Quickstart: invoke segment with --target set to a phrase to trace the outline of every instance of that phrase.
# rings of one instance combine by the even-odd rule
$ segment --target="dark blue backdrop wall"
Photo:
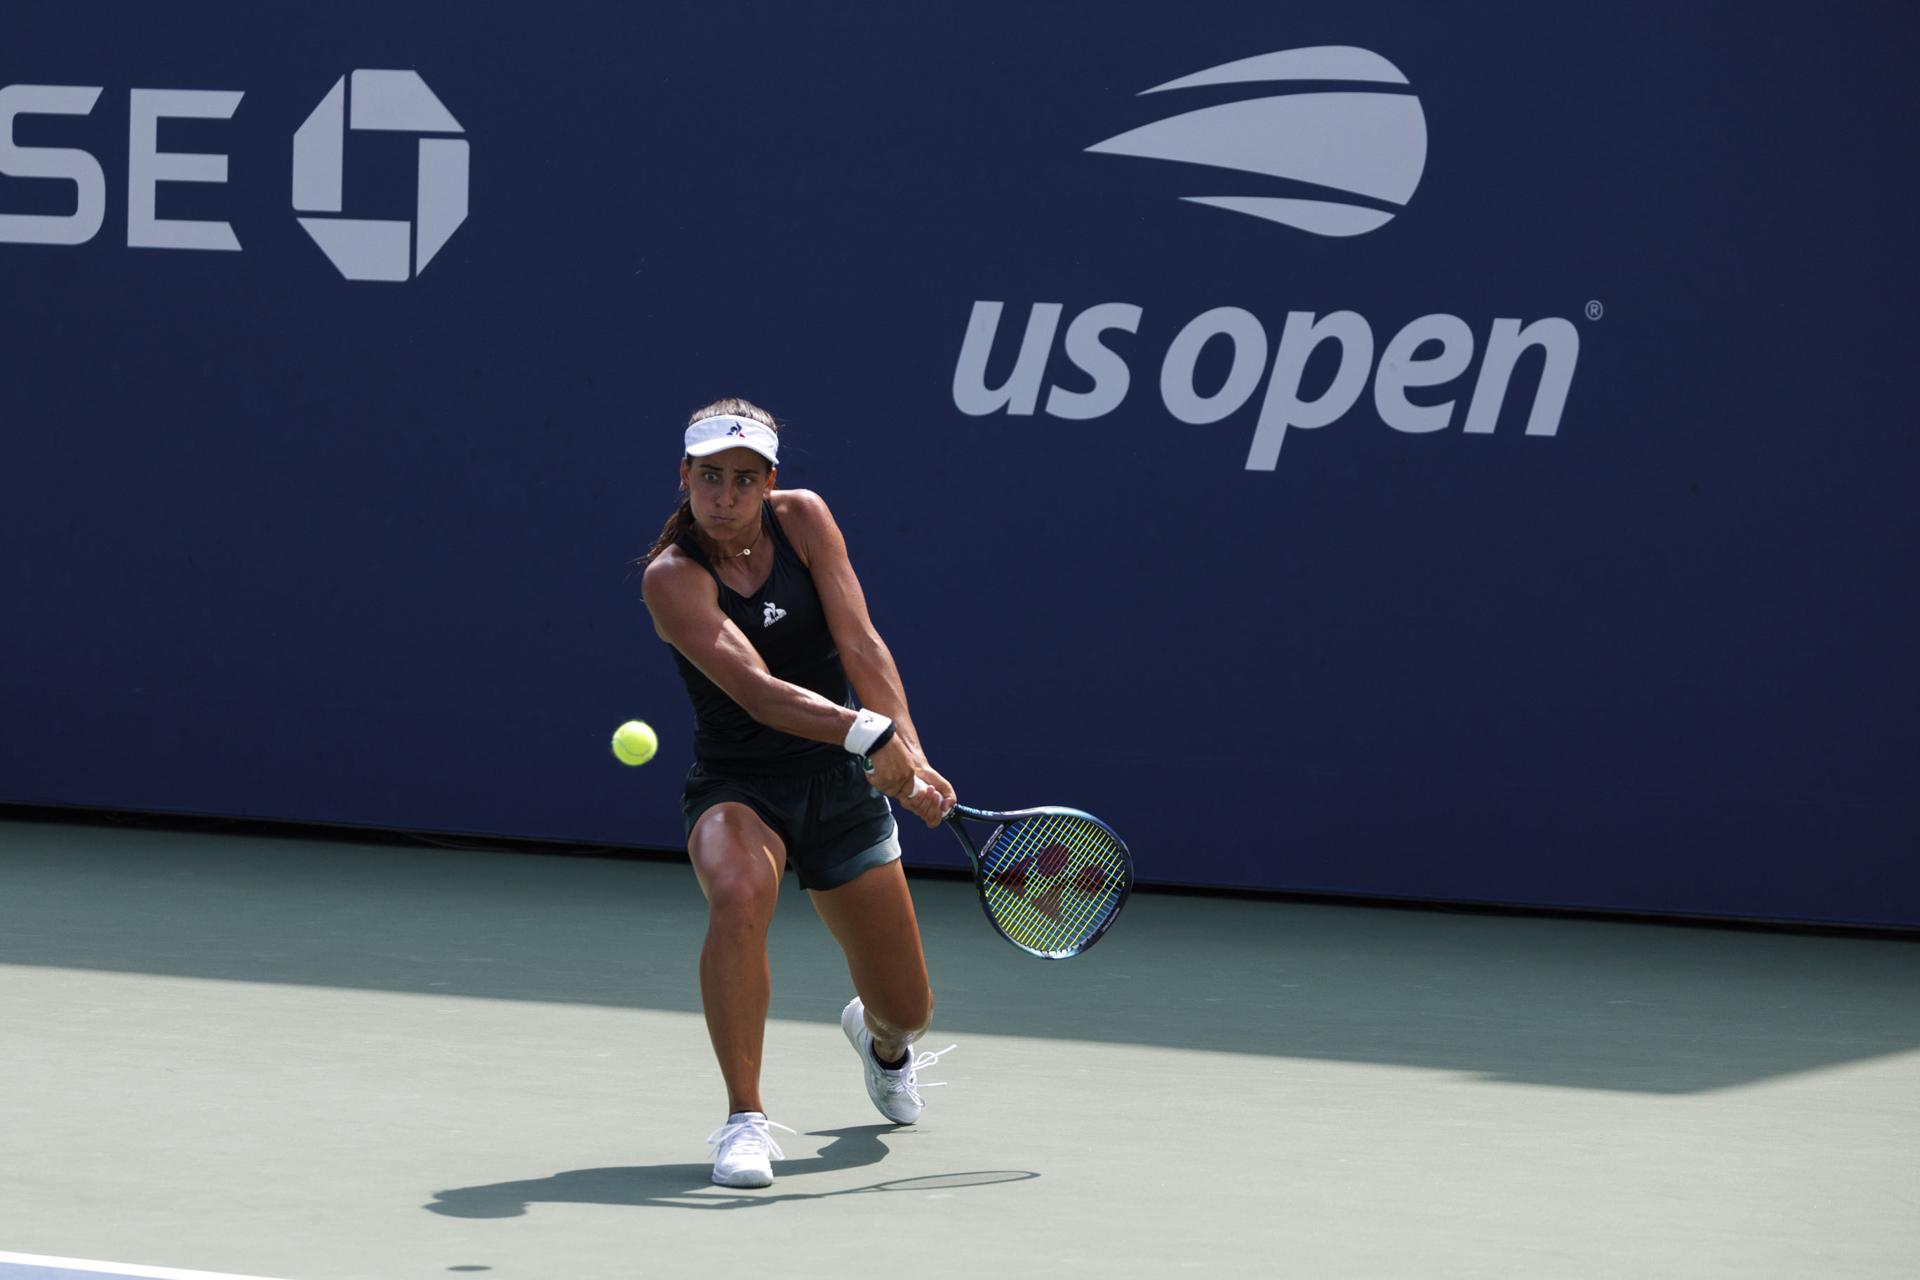
[[[968,4],[963,6],[544,3],[122,6],[15,0],[0,19],[0,608],[0,802],[216,814],[674,847],[690,723],[666,650],[651,636],[632,566],[674,501],[678,428],[689,408],[722,393],[756,397],[788,424],[782,484],[818,488],[838,512],[936,763],[982,803],[1074,802],[1114,821],[1151,881],[1754,917],[1920,925],[1914,369],[1920,39],[1905,5]],[[612,762],[606,735],[630,715],[660,727],[662,758],[639,771]],[[952,864],[945,836],[918,831],[912,861]]]

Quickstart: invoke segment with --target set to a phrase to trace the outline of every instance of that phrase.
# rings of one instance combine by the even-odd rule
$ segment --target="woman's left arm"
[[[933,826],[955,800],[951,784],[928,764],[924,748],[911,717],[903,684],[893,656],[872,622],[861,584],[852,566],[843,536],[824,500],[809,490],[786,490],[780,513],[783,526],[807,563],[823,606],[827,623],[850,682],[862,706],[890,718],[912,758],[916,774],[932,789],[920,806],[902,801],[918,816]]]

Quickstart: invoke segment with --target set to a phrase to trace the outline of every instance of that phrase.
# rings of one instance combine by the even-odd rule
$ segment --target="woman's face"
[[[772,469],[764,457],[750,449],[739,447],[702,457],[682,460],[682,475],[697,526],[711,538],[744,538],[759,526],[761,506],[772,486]]]

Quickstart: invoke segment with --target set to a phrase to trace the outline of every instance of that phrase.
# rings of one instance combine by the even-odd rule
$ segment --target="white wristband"
[[[865,757],[883,737],[889,735],[892,728],[892,720],[871,710],[863,709],[857,712],[856,717],[843,742],[844,749],[855,756]]]

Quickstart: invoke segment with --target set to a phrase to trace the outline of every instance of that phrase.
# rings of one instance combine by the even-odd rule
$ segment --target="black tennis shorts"
[[[802,887],[812,891],[844,886],[869,868],[899,859],[901,852],[894,815],[886,797],[872,787],[859,760],[850,754],[817,772],[795,776],[782,776],[711,773],[696,763],[687,775],[682,802],[685,830],[689,837],[701,816],[716,804],[735,801],[751,808],[781,839]]]

